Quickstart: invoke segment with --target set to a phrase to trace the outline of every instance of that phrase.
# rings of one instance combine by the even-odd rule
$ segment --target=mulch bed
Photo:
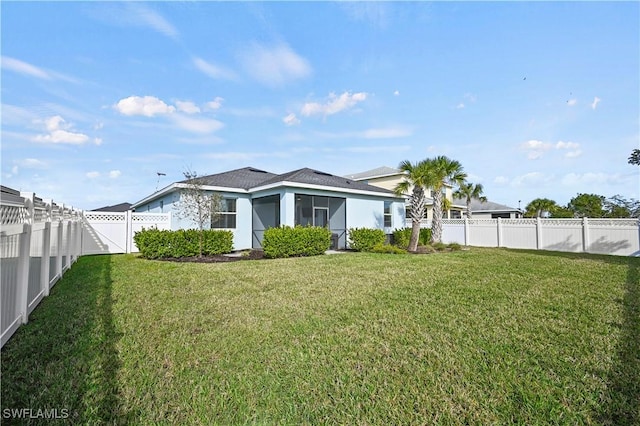
[[[157,259],[160,260],[175,262],[207,263],[220,263],[241,261],[248,260],[257,260],[264,259],[264,252],[260,250],[252,250],[244,255],[238,256],[216,255],[197,257],[199,256],[176,258],[169,258]]]

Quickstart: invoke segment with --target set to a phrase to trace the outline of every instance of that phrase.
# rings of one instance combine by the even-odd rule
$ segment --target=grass
[[[429,255],[351,254],[218,264],[191,264],[148,261],[129,255],[82,257],[2,350],[2,408],[67,409],[70,422],[88,424],[509,424],[640,424],[640,258],[475,248],[468,251]]]

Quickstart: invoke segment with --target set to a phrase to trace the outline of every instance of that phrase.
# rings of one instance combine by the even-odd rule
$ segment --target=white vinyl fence
[[[0,326],[1,330],[0,345],[2,347],[20,325],[28,321],[28,316],[43,298],[48,295],[51,288],[73,264],[81,253],[81,212],[77,210],[36,197],[34,193],[19,192],[3,187],[0,193],[0,259],[1,297]]]
[[[580,252],[628,256],[640,256],[640,232],[639,219],[592,219],[588,218],[574,219],[502,219],[444,219],[442,241],[446,243],[455,243],[472,246],[546,250],[570,252]],[[431,220],[421,222],[421,227],[431,228]],[[406,221],[406,226],[411,227],[411,221]]]
[[[171,213],[137,213],[129,211],[125,212],[111,212],[89,211],[84,213],[84,218],[82,254],[100,254],[133,253],[138,251],[133,240],[135,233],[145,228],[156,228],[162,230],[171,230]]]
[[[42,299],[47,296],[54,285],[81,255],[96,254],[129,253],[138,251],[133,241],[134,233],[144,228],[170,229],[171,214],[158,214],[123,212],[85,212],[39,198],[34,193],[20,192],[1,186],[0,197],[0,347],[2,347],[21,325],[28,322],[29,315]]]

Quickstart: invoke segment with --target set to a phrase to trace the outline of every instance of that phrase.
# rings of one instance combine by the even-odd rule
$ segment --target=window
[[[392,227],[392,208],[391,210],[392,203],[389,201],[385,201],[384,204],[384,227]]]
[[[211,228],[216,229],[236,229],[236,199],[223,199],[221,203],[221,209],[216,216],[217,217],[212,218]]]

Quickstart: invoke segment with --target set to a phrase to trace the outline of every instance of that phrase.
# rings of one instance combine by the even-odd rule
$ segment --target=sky
[[[139,200],[183,177],[185,170],[205,175],[251,166],[278,174],[307,167],[342,176],[383,166],[396,167],[405,159],[414,162],[441,155],[460,161],[471,183],[481,183],[488,200],[518,208],[537,198],[550,198],[563,206],[579,193],[640,199],[640,167],[627,163],[632,150],[640,146],[640,2],[372,2],[1,2],[1,184],[85,210]]]

